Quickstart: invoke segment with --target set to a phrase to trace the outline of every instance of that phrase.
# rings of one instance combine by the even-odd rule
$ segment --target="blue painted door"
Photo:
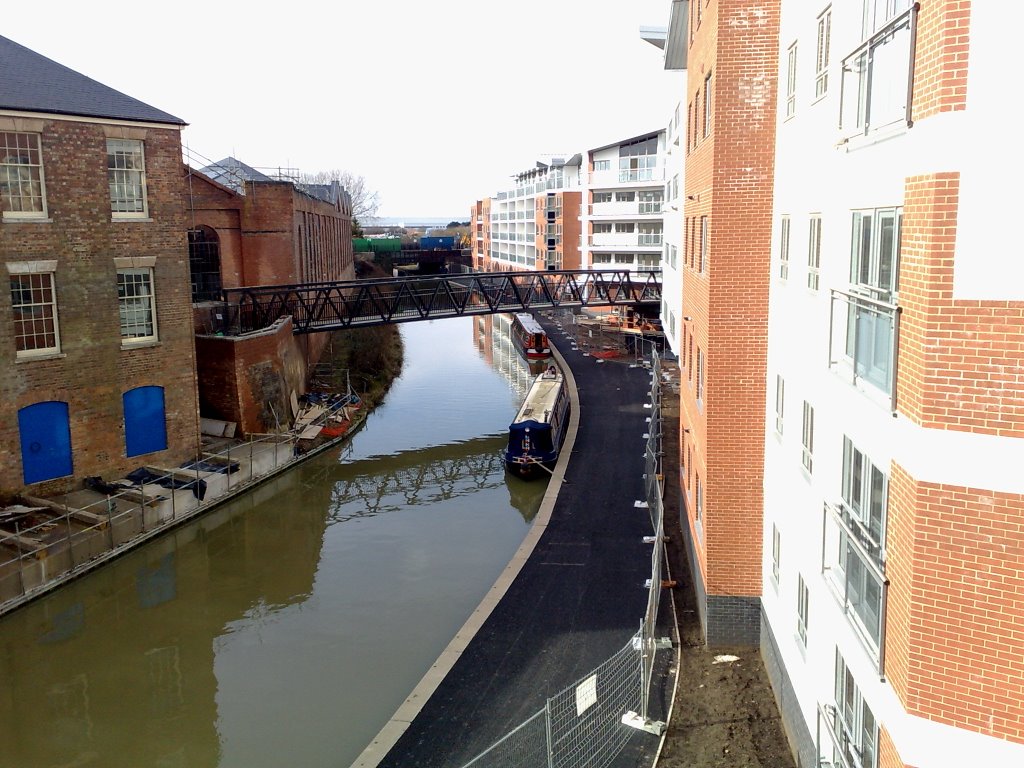
[[[157,386],[143,386],[128,391],[123,394],[123,401],[126,447],[126,456],[130,457],[167,449],[164,397],[164,388]]]
[[[27,406],[19,410],[18,418],[24,481],[27,485],[72,474],[72,456],[68,404],[60,401],[47,401]]]

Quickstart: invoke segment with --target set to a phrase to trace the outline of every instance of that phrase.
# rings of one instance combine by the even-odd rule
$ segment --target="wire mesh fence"
[[[555,768],[604,768],[611,764],[638,728],[659,735],[665,723],[651,723],[649,701],[654,679],[656,654],[671,647],[671,643],[658,636],[658,618],[662,588],[662,565],[664,558],[664,489],[662,469],[661,364],[657,351],[651,351],[652,380],[649,407],[651,412],[645,452],[645,497],[643,504],[650,512],[654,532],[647,605],[640,629],[622,649],[583,678],[547,700],[545,707],[468,763],[462,768],[520,768],[524,766]]]

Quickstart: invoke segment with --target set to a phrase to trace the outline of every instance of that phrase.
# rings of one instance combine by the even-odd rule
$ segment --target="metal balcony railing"
[[[824,510],[822,571],[836,599],[864,647],[876,664],[879,676],[884,676],[886,615],[889,582],[885,572],[885,552],[883,542],[876,541],[860,520],[841,502],[833,504],[824,502]]]
[[[901,308],[893,303],[869,295],[870,287],[857,287],[849,291],[831,290],[829,349],[829,367],[847,371],[853,384],[864,382],[890,396],[891,411],[896,412],[896,382]]]

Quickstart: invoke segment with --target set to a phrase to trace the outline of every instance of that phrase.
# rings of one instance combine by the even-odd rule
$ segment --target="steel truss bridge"
[[[268,327],[284,316],[291,316],[295,334],[301,334],[415,321],[558,307],[612,306],[659,307],[661,300],[661,273],[633,273],[627,270],[565,270],[561,271],[468,273],[225,289],[222,296],[227,305],[224,332],[231,334],[246,333]]]

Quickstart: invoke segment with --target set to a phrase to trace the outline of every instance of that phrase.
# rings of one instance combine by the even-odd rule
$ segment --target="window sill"
[[[24,223],[29,224],[48,224],[53,223],[52,218],[46,217],[10,217],[5,215],[2,219],[3,224],[20,224]]]
[[[131,223],[135,222],[150,223],[154,221],[149,215],[141,216],[121,215],[123,216],[112,215],[111,219],[112,223]]]
[[[61,359],[66,358],[66,353],[58,352],[54,352],[50,353],[33,355],[20,355],[16,357],[16,363],[26,363],[38,361]]]
[[[159,339],[152,339],[150,340],[144,340],[136,342],[122,342],[121,347],[122,351],[126,351],[146,348],[157,347],[162,345]]]
[[[857,150],[875,145],[896,137],[901,136],[909,131],[911,124],[901,121],[878,129],[865,134],[859,133],[839,139],[836,144],[836,148],[849,153]]]

